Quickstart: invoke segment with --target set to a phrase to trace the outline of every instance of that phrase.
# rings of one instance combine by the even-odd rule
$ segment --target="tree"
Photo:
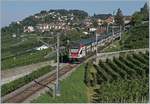
[[[143,7],[142,9],[141,7],[141,12],[148,12],[148,4],[146,2]]]
[[[143,16],[143,20],[149,20],[149,11],[148,4],[146,2],[143,7],[142,9],[141,7],[141,11],[140,11]]]
[[[96,20],[93,21],[93,26],[96,27],[98,27],[98,24]]]
[[[135,12],[132,16],[131,24],[133,25],[138,24],[140,24],[143,18],[143,17],[140,12]]]
[[[42,14],[46,14],[48,12],[45,10],[43,10],[39,13]]]
[[[132,15],[131,25],[132,23],[132,25],[139,24],[144,20],[144,21],[148,21],[149,19],[149,9],[147,3],[145,3],[145,4],[141,9],[140,11],[136,12]]]
[[[120,8],[117,10],[117,11],[116,15],[114,19],[115,19],[115,23],[118,25],[124,26],[124,19],[123,14]]]

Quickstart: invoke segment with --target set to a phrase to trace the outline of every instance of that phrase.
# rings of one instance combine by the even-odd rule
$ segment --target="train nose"
[[[77,58],[78,57],[78,53],[71,53],[71,58]]]

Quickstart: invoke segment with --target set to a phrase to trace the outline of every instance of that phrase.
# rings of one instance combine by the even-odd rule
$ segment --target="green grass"
[[[2,44],[1,48],[2,58],[10,56],[15,55],[18,53],[21,53],[29,49],[30,49],[43,45],[39,42],[38,42],[36,38],[27,38],[33,35],[25,34],[20,34],[26,36],[24,37],[17,36],[17,38],[8,37],[10,38],[4,38],[2,35]]]
[[[109,47],[104,48],[104,52],[109,52],[120,51],[121,50],[120,46],[121,47],[119,43],[119,40],[115,40],[113,43],[108,46]]]
[[[84,79],[84,65],[82,65],[74,71],[71,75],[71,76],[68,77],[62,81],[61,82],[61,96],[59,97],[54,98],[47,94],[43,94],[32,102],[37,103],[84,103],[88,102],[87,89],[87,88],[83,81]]]

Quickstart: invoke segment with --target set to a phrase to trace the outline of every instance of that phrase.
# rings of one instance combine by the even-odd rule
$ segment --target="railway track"
[[[32,95],[36,92],[44,88],[46,86],[43,86],[39,85],[41,84],[44,85],[47,85],[51,83],[56,80],[56,72],[54,73],[49,76],[48,76],[45,78],[39,81],[39,82],[34,84],[25,89],[21,92],[19,92],[4,100],[3,103],[20,103],[24,101],[26,99]],[[78,65],[76,64],[70,64],[66,66],[59,70],[59,77],[63,76],[64,75],[68,72],[70,71]],[[39,83],[40,83],[40,84],[37,84]]]

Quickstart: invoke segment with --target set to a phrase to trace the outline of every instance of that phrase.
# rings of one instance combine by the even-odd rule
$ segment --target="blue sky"
[[[122,10],[124,15],[130,15],[134,13],[136,11],[140,10],[141,6],[142,8],[143,6],[146,1],[147,0],[121,0],[123,1],[115,0],[75,0],[71,1],[67,0],[29,0],[2,0],[1,3],[1,27],[9,25],[12,21],[22,20],[24,18],[30,15],[32,15],[41,11],[41,10],[60,9],[79,9],[84,10],[90,14],[91,15],[95,14],[94,13],[98,14],[99,13],[111,13],[115,10],[119,8]]]

